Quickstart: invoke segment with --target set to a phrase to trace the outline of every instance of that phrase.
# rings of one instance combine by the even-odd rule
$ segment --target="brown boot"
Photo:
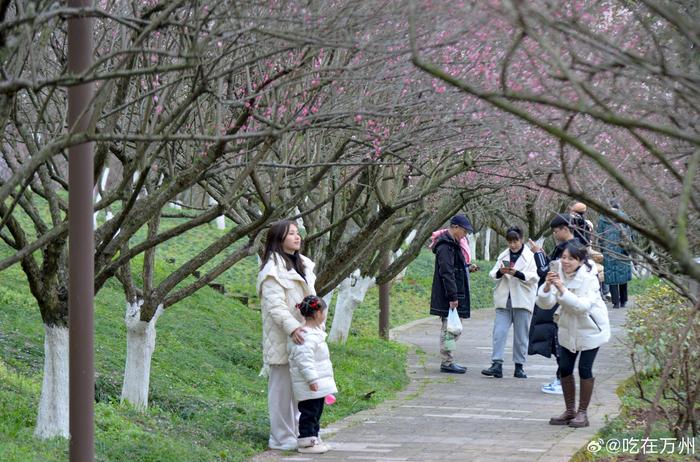
[[[576,415],[575,399],[576,391],[575,378],[573,374],[565,377],[561,377],[560,381],[562,388],[566,409],[561,415],[550,418],[549,423],[551,425],[567,425]]]
[[[594,386],[594,377],[589,379],[582,379],[580,382],[580,399],[578,411],[574,419],[571,420],[568,425],[571,427],[580,428],[589,426],[589,422],[587,416],[587,409],[591,399]]]

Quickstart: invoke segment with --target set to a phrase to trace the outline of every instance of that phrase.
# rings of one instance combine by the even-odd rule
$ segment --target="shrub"
[[[626,324],[633,366],[636,372],[636,382],[640,397],[645,402],[653,405],[654,399],[647,394],[642,383],[645,377],[662,375],[665,367],[670,366],[670,374],[662,390],[663,399],[659,402],[656,409],[651,409],[647,412],[661,412],[665,417],[671,431],[676,438],[681,438],[691,431],[693,436],[698,436],[698,418],[700,391],[700,370],[697,366],[700,362],[700,317],[691,303],[667,285],[659,284],[657,288],[637,297],[636,308],[629,312]],[[674,356],[674,347],[679,351]]]

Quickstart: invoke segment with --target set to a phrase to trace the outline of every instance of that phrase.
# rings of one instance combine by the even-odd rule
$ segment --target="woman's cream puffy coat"
[[[265,265],[258,275],[257,284],[257,290],[261,306],[263,326],[263,360],[265,365],[288,365],[287,340],[292,332],[302,325],[303,318],[296,308],[296,304],[300,303],[306,295],[315,295],[315,285],[314,263],[305,256],[300,255],[304,269],[306,280],[293,269],[288,270],[280,257],[274,255]]]
[[[600,295],[598,278],[594,271],[588,271],[587,267],[582,265],[571,280],[562,279],[567,290],[561,295],[554,286],[550,287],[550,292],[544,293],[544,283],[538,290],[537,302],[538,306],[544,309],[550,309],[558,302],[559,306],[554,315],[554,319],[558,326],[558,338],[560,345],[572,352],[583,351],[597,348],[608,341],[611,334],[607,308]]]
[[[539,279],[537,272],[537,268],[532,251],[526,246],[524,246],[522,253],[515,263],[514,269],[522,272],[525,278],[524,281],[514,276],[504,274],[501,278],[497,278],[497,274],[501,266],[501,260],[510,259],[510,251],[508,248],[499,255],[496,263],[489,274],[497,282],[494,292],[494,303],[496,308],[506,308],[509,294],[511,298],[511,303],[513,308],[527,309],[529,312],[533,312]]]
[[[337,392],[328,346],[325,340],[326,334],[321,327],[305,327],[304,342],[301,346],[294,343],[291,338],[287,340],[290,368],[294,397],[298,401],[321,398]],[[314,383],[318,385],[318,391],[311,391],[309,386]]]

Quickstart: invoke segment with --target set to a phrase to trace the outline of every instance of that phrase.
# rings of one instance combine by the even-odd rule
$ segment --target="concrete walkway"
[[[548,418],[563,411],[562,395],[547,395],[540,391],[541,384],[551,381],[556,369],[555,360],[531,355],[525,367],[528,379],[514,379],[511,358],[512,333],[508,340],[502,380],[481,376],[480,371],[490,365],[491,339],[494,310],[482,310],[474,312],[471,319],[464,321],[464,331],[458,343],[457,362],[469,368],[465,376],[439,373],[438,337],[439,325],[437,318],[424,319],[393,330],[392,338],[415,347],[408,357],[409,386],[394,399],[383,403],[376,408],[355,414],[322,430],[322,437],[333,446],[332,451],[322,455],[309,456],[290,452],[268,451],[255,457],[254,461],[468,461],[526,461],[555,462],[566,461],[589,441],[605,420],[618,414],[619,401],[615,393],[618,384],[631,375],[628,358],[619,338],[623,335],[622,325],[627,309],[610,310],[613,339],[601,348],[594,365],[596,385],[589,413],[590,427],[581,429],[548,425]]]

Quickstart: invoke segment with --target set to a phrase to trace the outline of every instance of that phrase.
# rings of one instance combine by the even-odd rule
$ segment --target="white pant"
[[[297,402],[293,397],[291,376],[288,365],[271,365],[269,369],[268,390],[268,405],[270,424],[269,448],[276,449],[291,450],[297,448],[297,440],[299,415]]]

